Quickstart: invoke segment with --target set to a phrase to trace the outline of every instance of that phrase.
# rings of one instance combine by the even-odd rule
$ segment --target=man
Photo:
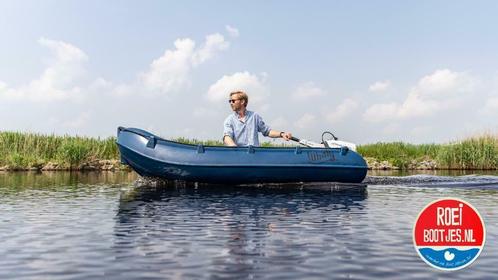
[[[248,104],[248,97],[246,93],[242,91],[235,91],[230,93],[229,103],[234,113],[228,116],[224,122],[224,132],[223,141],[226,146],[246,146],[250,145],[255,146],[259,146],[258,132],[261,132],[265,136],[273,138],[282,138],[288,141],[292,136],[292,134],[288,132],[283,132],[272,130],[269,126],[265,124],[262,118],[257,113],[247,110],[246,108]]]

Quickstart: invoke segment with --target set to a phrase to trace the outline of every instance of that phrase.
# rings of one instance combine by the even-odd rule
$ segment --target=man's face
[[[231,96],[230,95],[229,103],[233,111],[238,111],[242,109],[243,107],[243,100],[241,99],[240,98],[239,94],[235,94]]]

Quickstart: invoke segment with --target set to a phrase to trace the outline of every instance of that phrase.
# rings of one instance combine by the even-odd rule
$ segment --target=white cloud
[[[112,95],[118,97],[122,97],[129,96],[135,93],[141,93],[143,94],[148,92],[140,89],[142,88],[136,85],[121,83],[122,84],[112,85],[112,89],[108,92]]]
[[[307,82],[297,87],[295,91],[292,94],[292,99],[300,101],[305,100],[311,99],[316,97],[320,97],[326,95],[326,92],[322,89],[318,87],[312,82]]]
[[[176,50],[166,50],[162,56],[152,62],[148,71],[141,75],[143,83],[149,90],[158,90],[165,93],[176,90],[188,84],[188,74],[192,66],[191,62],[195,46],[195,42],[188,38],[184,39],[177,39],[174,43]]]
[[[2,94],[11,97],[37,99],[62,99],[68,96],[71,90],[75,91],[75,84],[86,71],[83,64],[88,60],[87,55],[80,49],[68,43],[44,38],[40,38],[38,43],[52,51],[53,57],[46,60],[50,63],[38,79],[33,80],[30,84],[15,89],[7,87],[7,83],[2,83],[0,90]],[[211,59],[218,53],[227,50],[230,45],[220,33],[206,35],[205,41],[200,48],[195,48],[195,42],[190,38],[178,39],[174,42],[175,50],[166,50],[163,55],[152,62],[148,70],[140,75],[142,85],[150,89],[168,92],[189,84],[189,73],[191,69]],[[100,77],[91,86],[96,87],[109,86],[113,84]]]
[[[55,60],[59,63],[67,62],[82,61],[86,61],[88,58],[84,52],[78,48],[68,43],[60,41],[51,40],[43,37],[38,40],[39,44],[48,48],[56,54]]]
[[[114,135],[116,125],[147,128],[167,138],[183,136],[204,139],[219,139],[223,119],[231,112],[226,100],[230,91],[237,89],[247,91],[250,97],[250,108],[262,115],[270,126],[278,130],[291,131],[303,137],[318,136],[317,131],[331,126],[347,138],[363,143],[399,139],[410,141],[439,141],[477,130],[496,129],[498,112],[498,85],[486,80],[482,83],[469,74],[445,69],[429,72],[413,79],[413,84],[405,85],[405,90],[395,95],[391,88],[402,86],[392,79],[386,90],[387,95],[366,94],[360,99],[359,93],[346,92],[328,100],[327,91],[312,82],[298,84],[287,98],[269,98],[269,89],[274,86],[266,73],[243,71],[224,72],[203,85],[204,80],[194,81],[193,77],[206,77],[205,73],[211,71],[210,64],[231,47],[232,37],[223,29],[224,36],[213,34],[196,41],[188,38],[180,39],[166,51],[161,52],[135,79],[119,81],[93,75],[99,69],[89,69],[88,56],[77,47],[65,42],[41,38],[38,46],[43,46],[42,50],[47,52],[41,71],[19,86],[13,81],[4,79],[0,84],[0,116],[6,121],[0,124],[2,129],[19,130],[28,130],[46,133],[73,133],[104,136]],[[179,121],[178,116],[185,106],[195,108]],[[315,98],[317,102],[290,102]],[[35,101],[63,101],[64,106],[57,102],[33,103]],[[364,103],[372,106],[362,108],[364,114],[357,114]],[[380,90],[380,85],[374,87],[373,79],[371,89]],[[205,100],[199,100],[199,88]],[[191,84],[193,90],[184,90]],[[176,91],[186,94],[169,94]],[[411,77],[399,76],[403,80]],[[275,93],[282,88],[274,88]],[[379,84],[387,82],[380,79]],[[201,118],[203,125],[199,127]]]
[[[389,103],[385,104],[375,104],[368,108],[364,114],[363,113],[363,118],[365,121],[372,122],[379,122],[387,120],[392,120],[397,118],[398,105],[395,103]]]
[[[448,69],[444,69],[440,70],[437,70],[433,73],[422,78],[419,82],[416,89],[420,94],[425,95],[431,95],[435,96],[445,94],[453,94],[461,92],[466,92],[470,91],[473,87],[475,83],[473,79],[467,74],[462,72],[454,72]]]
[[[225,28],[228,33],[231,37],[235,38],[239,37],[240,33],[239,35],[239,30],[236,28],[229,25],[226,25]]]
[[[246,71],[242,72],[238,72],[231,75],[225,75],[216,82],[210,86],[207,95],[208,100],[215,102],[219,102],[228,98],[230,92],[238,90],[241,90],[247,93],[249,97],[249,105],[253,102],[257,103],[264,99],[267,93],[266,86],[264,81],[266,76],[259,77]]]
[[[100,77],[96,79],[90,84],[89,88],[95,90],[103,90],[112,88],[113,84],[105,79],[101,77]]]
[[[498,115],[498,97],[492,97],[488,99],[485,104],[480,111],[481,114],[487,115],[489,116],[494,115]]]
[[[440,109],[442,109],[436,101],[429,99],[425,98],[416,92],[411,92],[406,99],[401,105],[397,106],[397,113],[398,117],[403,118],[418,117],[427,116],[432,114],[436,112]]]
[[[217,52],[223,51],[229,48],[230,44],[224,38],[221,34],[217,33],[206,36],[206,42],[202,45],[200,49],[196,50],[192,57],[192,63],[194,67],[214,57]]]
[[[105,93],[115,97],[131,96],[134,93],[141,93],[145,92],[143,88],[139,88],[139,84],[123,83],[116,84],[101,77],[99,77],[89,84],[88,88],[88,93],[96,93],[98,94]]]
[[[53,55],[48,61],[48,65],[39,77],[26,84],[16,88],[9,88],[4,82],[0,89],[0,97],[16,100],[40,102],[58,101],[69,99],[78,99],[81,92],[80,84],[86,73],[84,65],[88,59],[87,55],[80,49],[68,43],[42,38],[37,42],[51,51]]]
[[[398,113],[401,118],[420,117],[433,115],[439,112],[454,108],[458,108],[464,105],[463,101],[471,95],[476,83],[475,79],[465,73],[459,72],[454,72],[447,69],[438,70],[433,73],[422,78],[416,86],[411,90],[406,99],[400,107]]]
[[[163,126],[163,119],[174,120],[177,116],[175,105],[180,102],[196,102],[198,97],[191,95],[177,95],[174,101],[167,93],[184,89],[191,84],[192,72],[229,48],[229,44],[222,35],[216,33],[206,36],[204,41],[198,47],[193,40],[188,38],[175,40],[173,49],[164,51],[162,56],[154,60],[147,69],[130,81],[114,82],[103,77],[90,76],[91,72],[87,68],[88,56],[79,48],[66,42],[41,38],[38,43],[49,50],[49,55],[43,60],[46,65],[39,75],[18,86],[13,86],[5,81],[0,81],[0,115],[5,119],[13,120],[1,126],[6,129],[29,130],[35,127],[40,131],[51,133],[87,133],[95,135],[113,135],[115,126],[120,125],[144,127],[151,125]],[[267,75],[263,73],[260,80],[250,84],[256,91],[264,86],[258,87],[258,82],[262,84]],[[195,114],[216,117],[216,113],[204,110]],[[121,112],[131,110],[140,112],[139,118],[134,114],[121,114]],[[143,99],[144,95],[164,102],[151,102],[151,99]],[[169,129],[169,125],[166,134],[171,136],[176,127]],[[187,118],[182,127],[193,126]],[[93,109],[91,113],[85,113],[89,108]],[[97,124],[92,116],[98,116]],[[56,101],[65,102],[63,107]],[[39,122],[40,118],[48,121]],[[42,101],[45,104],[35,104]]]
[[[168,93],[180,90],[191,85],[190,72],[196,67],[212,58],[218,53],[228,49],[229,47],[229,42],[225,41],[224,37],[218,33],[206,35],[205,41],[201,47],[196,49],[195,42],[191,38],[178,39],[174,42],[175,50],[166,50],[162,56],[152,62],[147,72],[140,74],[141,81],[147,89],[161,93]]]
[[[0,81],[0,92],[5,91],[9,88],[8,87],[6,83],[2,81]]]
[[[330,112],[326,113],[325,117],[329,122],[334,123],[338,123],[357,109],[358,105],[356,101],[352,99],[348,98],[347,98],[333,110]]]
[[[374,92],[381,92],[385,91],[390,87],[391,83],[389,80],[385,80],[387,81],[378,81],[373,84],[369,86],[369,91]]]
[[[442,69],[421,78],[417,85],[410,90],[406,98],[402,103],[374,104],[365,112],[363,116],[366,121],[373,122],[378,122],[391,119],[404,119],[426,117],[451,109],[455,109],[464,106],[465,100],[471,96],[477,83],[475,79],[466,73],[458,72],[454,72],[447,69]]]
[[[295,124],[296,127],[301,129],[306,128],[311,125],[313,124],[313,123],[316,119],[315,115],[309,113],[305,113],[302,117],[297,120]]]

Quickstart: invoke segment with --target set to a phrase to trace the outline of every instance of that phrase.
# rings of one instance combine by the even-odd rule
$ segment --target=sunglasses
[[[231,103],[235,103],[237,100],[241,100],[239,99],[230,99],[228,101],[231,105]]]

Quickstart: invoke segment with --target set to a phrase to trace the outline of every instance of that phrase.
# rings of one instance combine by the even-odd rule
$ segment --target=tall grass
[[[39,168],[50,162],[61,164],[70,167],[75,167],[82,163],[93,160],[114,159],[120,159],[115,137],[104,138],[106,139],[75,136],[61,136],[14,132],[0,132],[0,166],[8,166],[13,169],[34,167]],[[445,144],[426,144],[416,145],[399,142],[370,144],[358,146],[358,152],[365,157],[373,158],[379,161],[388,161],[394,166],[404,169],[408,168],[413,161],[434,160],[440,169],[498,169],[498,135],[482,135],[456,142]],[[200,144],[212,146],[222,146],[223,142],[215,140],[202,141],[194,139],[178,138],[173,141],[191,144]],[[261,145],[265,147],[274,146],[287,146],[287,144],[277,144],[270,142],[265,142]]]
[[[374,158],[383,161],[387,161],[397,167],[404,169],[408,168],[408,166],[413,160],[418,161],[429,158],[433,158],[436,156],[441,145],[433,144],[425,144],[417,145],[400,142],[386,143],[381,143],[362,145],[358,146],[358,152],[364,156]]]
[[[412,161],[435,160],[439,169],[498,169],[498,136],[486,135],[482,135],[469,138],[461,141],[445,144],[426,144],[416,145],[399,142],[389,143],[381,143],[362,145],[358,146],[358,152],[365,157],[375,158],[380,161],[388,161],[393,165],[405,170]]]
[[[204,140],[192,139],[180,137],[180,138],[173,139],[172,141],[180,142],[180,143],[197,145],[201,144],[207,146],[224,146],[224,142],[217,140]],[[269,142],[271,141],[264,141],[266,142],[261,142],[260,145],[262,147],[283,147],[294,146],[293,144],[279,143]]]
[[[436,158],[442,168],[451,169],[498,169],[498,138],[490,135],[484,135],[482,136],[469,138],[462,141],[448,144],[441,147]]]
[[[173,139],[172,141],[180,142],[180,143],[197,145],[201,144],[207,146],[223,146],[223,142],[222,142],[218,140],[204,140],[206,141],[195,139],[190,139],[181,137],[179,138]]]
[[[74,136],[66,136],[44,135],[31,133],[9,132],[0,132],[0,166],[8,165],[13,168],[39,167],[50,162],[64,164],[70,167],[76,166],[85,161],[95,159],[117,159],[119,154],[114,137],[104,139]]]

